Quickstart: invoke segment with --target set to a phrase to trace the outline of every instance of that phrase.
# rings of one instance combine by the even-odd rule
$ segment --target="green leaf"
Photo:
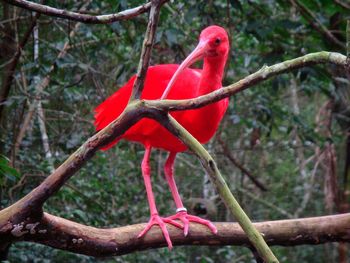
[[[0,177],[2,180],[0,181],[5,181],[3,180],[5,177],[9,180],[13,182],[15,182],[20,176],[19,172],[14,168],[10,166],[9,161],[5,156],[1,155],[0,156]]]

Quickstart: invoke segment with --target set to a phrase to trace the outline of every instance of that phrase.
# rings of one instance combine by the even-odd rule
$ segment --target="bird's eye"
[[[221,43],[221,39],[220,38],[216,38],[215,40],[215,44],[218,45]]]

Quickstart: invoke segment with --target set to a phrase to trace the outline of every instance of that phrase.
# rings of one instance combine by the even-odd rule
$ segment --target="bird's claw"
[[[209,221],[196,216],[190,215],[185,211],[180,211],[182,212],[177,212],[177,213],[169,217],[167,217],[167,219],[174,220],[179,220],[183,223],[184,235],[185,236],[189,235],[188,234],[189,228],[189,223],[192,222],[198,223],[206,226],[210,229],[212,233],[217,234],[217,229],[214,224],[213,224]]]
[[[153,214],[150,219],[146,226],[138,236],[137,238],[141,238],[143,236],[151,229],[153,225],[159,225],[167,244],[170,251],[173,247],[168,230],[167,231],[166,223],[170,224],[176,227],[184,230],[184,236],[187,236],[189,231],[189,226],[190,222],[193,222],[207,226],[211,231],[212,233],[217,234],[217,229],[214,224],[209,221],[196,216],[190,215],[185,211],[181,211],[171,216],[165,218],[161,217],[157,214]],[[184,224],[182,225],[174,220],[179,220]]]
[[[161,217],[157,214],[153,214],[150,219],[146,226],[138,236],[137,238],[141,238],[143,236],[151,229],[153,225],[159,225],[160,228],[167,243],[169,249],[170,251],[173,247],[165,222],[166,223],[170,224],[178,228],[183,229],[183,226],[179,223],[169,218],[165,218]]]

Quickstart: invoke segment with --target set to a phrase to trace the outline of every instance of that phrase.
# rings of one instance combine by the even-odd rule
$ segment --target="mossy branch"
[[[169,114],[165,120],[159,120],[165,127],[182,141],[199,159],[206,170],[210,178],[221,198],[224,202],[226,206],[233,215],[246,234],[253,247],[254,247],[266,263],[279,262],[271,250],[266,243],[262,236],[254,226],[231,192],[219,170],[214,160],[202,145],[179,123]]]
[[[158,109],[170,111],[193,109],[199,108],[227,97],[231,96],[260,83],[275,76],[286,72],[304,67],[320,64],[330,63],[338,66],[345,67],[347,62],[346,56],[336,52],[321,51],[321,52],[312,53],[269,66],[265,65],[261,69],[230,85],[205,95],[200,96],[192,99],[178,100],[154,100],[146,101],[146,105],[149,107],[153,107]]]

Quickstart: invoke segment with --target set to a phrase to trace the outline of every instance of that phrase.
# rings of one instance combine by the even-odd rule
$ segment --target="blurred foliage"
[[[332,211],[325,208],[325,165],[317,165],[319,157],[315,155],[316,148],[323,150],[328,141],[335,144],[337,156],[337,168],[336,179],[339,183],[339,191],[347,187],[342,185],[344,170],[345,132],[349,126],[349,93],[341,93],[335,78],[342,78],[348,88],[349,82],[330,65],[305,68],[276,77],[231,98],[229,109],[218,132],[234,156],[269,189],[263,193],[227,159],[216,137],[206,146],[215,157],[233,192],[253,220],[267,220],[323,215],[337,212],[336,203]],[[37,114],[31,121],[17,154],[14,156],[15,142],[29,107],[35,96],[37,83],[50,72],[50,84],[40,94],[53,163],[57,167],[94,132],[93,121],[93,108],[124,84],[136,71],[148,15],[144,14],[131,20],[107,25],[79,25],[73,37],[68,34],[77,26],[74,22],[42,15],[39,20],[39,59],[34,61],[33,39],[26,46],[16,72],[9,99],[6,103],[6,118],[1,122],[0,173],[0,207],[6,207],[38,185],[50,172],[50,162],[45,154]],[[230,84],[268,64],[268,65],[309,53],[324,50],[346,53],[339,46],[327,40],[291,2],[274,0],[256,1],[227,0],[201,1],[171,1],[162,8],[156,43],[153,51],[151,64],[168,63],[180,63],[196,44],[199,33],[206,25],[217,24],[227,28],[231,38],[231,52],[223,85]],[[143,154],[143,147],[122,140],[117,146],[106,152],[101,151],[89,162],[55,195],[44,206],[45,211],[85,224],[101,227],[120,226],[147,221],[149,214],[139,165]],[[109,262],[254,262],[249,249],[238,247],[178,247],[170,252],[166,249],[138,252],[128,255],[100,260]],[[221,221],[233,220],[217,197],[198,161],[190,153],[181,153],[177,161],[176,180],[185,202],[194,198],[213,199],[219,211],[212,220]],[[12,246],[9,255],[10,262],[95,262],[97,259],[53,249],[37,244],[19,243]],[[350,11],[332,1],[306,0],[300,2],[310,10],[316,19],[340,41],[344,43],[346,22]],[[277,247],[273,248],[281,262],[315,262],[336,262],[337,256],[336,244],[287,248]],[[174,212],[174,205],[162,172],[162,165],[166,157],[164,152],[154,151],[152,157],[154,189],[160,214],[166,215]],[[87,9],[90,14],[106,14],[120,11],[142,4],[140,0],[105,1],[91,1]],[[16,37],[20,39],[33,16],[27,10],[10,8],[17,19],[0,21],[0,25],[14,29]],[[326,101],[333,101],[333,118],[330,127],[331,133],[325,131],[317,117]],[[50,1],[46,5],[69,10],[79,10],[83,1]],[[66,55],[59,59],[55,58],[68,40],[69,46]],[[55,71],[49,72],[52,65],[56,66]],[[6,61],[1,60],[0,66],[4,67]],[[1,12],[6,12],[2,3]]]

